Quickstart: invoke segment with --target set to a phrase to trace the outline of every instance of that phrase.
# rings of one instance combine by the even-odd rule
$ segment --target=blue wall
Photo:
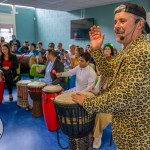
[[[37,40],[43,41],[44,45],[46,49],[49,42],[54,42],[56,45],[58,42],[62,42],[64,46],[62,46],[66,49],[68,49],[68,45],[70,44],[74,44],[79,45],[85,48],[85,45],[89,43],[89,41],[79,40],[74,40],[70,39],[70,20],[79,19],[81,15],[81,14],[80,10],[68,12],[57,11],[38,9],[36,9],[36,15],[37,21],[36,19],[37,25]],[[105,38],[104,43],[109,42],[113,43],[114,47],[118,48],[119,50],[121,46],[120,44],[116,42],[113,30],[113,12],[116,7],[122,3],[118,3],[116,4],[108,5],[85,9],[85,18],[93,18],[95,19],[95,23],[96,25],[100,25],[101,27],[102,32],[105,34]],[[150,1],[148,0],[132,0],[132,2],[139,4],[145,7],[147,11],[150,11]]]
[[[70,37],[70,20],[77,19],[78,19],[79,14],[78,11],[72,13],[68,12],[58,11],[48,10],[36,9],[37,27],[37,32],[38,30],[37,36],[39,41],[43,41],[45,47],[46,49],[49,42],[54,42],[56,45],[58,42],[62,42],[64,46],[65,49],[68,49],[68,45],[71,44],[77,44],[79,45],[83,43],[83,40],[82,42],[80,41],[71,40]],[[85,40],[84,43],[86,42]]]
[[[25,8],[18,7],[17,9],[16,7],[16,11],[19,13],[16,15],[16,31],[17,37],[21,42],[22,44],[24,40],[28,40],[31,44],[31,42],[35,42],[36,40],[36,27],[35,23],[36,23],[34,19],[35,17],[35,9]]]

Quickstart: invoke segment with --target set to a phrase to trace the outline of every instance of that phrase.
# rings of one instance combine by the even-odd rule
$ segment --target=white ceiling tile
[[[33,7],[38,8],[49,9],[53,10],[68,11],[75,10],[83,8],[87,8],[99,6],[104,5],[120,2],[121,1],[119,0],[5,0],[1,1],[3,0],[0,1],[8,4],[9,4],[25,6]],[[123,0],[121,2],[127,1],[129,0]]]

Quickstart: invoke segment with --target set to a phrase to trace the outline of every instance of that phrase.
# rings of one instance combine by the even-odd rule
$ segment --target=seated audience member
[[[5,38],[3,37],[0,38],[0,43],[1,45],[5,43]]]
[[[28,52],[29,48],[28,45],[29,47],[28,41],[24,41],[23,46],[22,47],[18,47],[18,51],[22,54],[26,54]]]
[[[114,61],[114,51],[113,44],[111,43],[107,43],[104,45],[103,52],[104,50],[104,55],[105,55],[108,61],[113,59]]]
[[[70,59],[68,51],[65,51],[60,57],[60,61],[64,64],[64,68],[67,69],[68,69],[72,66],[70,66],[71,62],[70,64]]]
[[[31,55],[37,56],[39,53],[37,49],[36,51],[36,44],[35,43],[31,43],[29,46],[29,50],[27,51],[27,55],[33,56]]]
[[[84,53],[84,49],[80,47],[76,47],[75,52],[75,57],[71,58],[71,67],[73,68],[77,66],[78,66],[79,62],[79,58],[82,53]]]
[[[37,45],[37,49],[39,52],[38,57],[37,55],[38,59],[38,62],[37,63],[41,64],[45,64],[46,62],[46,56],[45,55],[46,51],[43,47],[43,43],[42,42],[38,42]]]
[[[89,62],[90,58],[91,57],[89,53],[82,53],[80,56],[79,61],[79,65],[72,69],[66,72],[56,73],[56,76],[59,77],[66,77],[76,75],[76,86],[73,88],[67,91],[67,92],[76,91],[76,92],[81,91],[89,91],[94,84],[96,80],[96,74],[94,70],[89,66]]]
[[[115,47],[114,49],[114,57],[117,57],[118,53],[117,49]]]
[[[60,61],[57,57],[57,52],[53,50],[48,49],[46,52],[46,56],[47,60],[46,66],[44,70],[42,70],[39,68],[37,68],[37,73],[45,74],[44,78],[38,80],[42,81],[40,82],[44,82],[48,85],[60,85],[64,90],[65,88],[64,78],[60,77],[62,78],[57,78],[55,72],[63,72],[64,70],[64,66],[62,62],[60,62]]]
[[[43,48],[43,44],[40,40],[37,44],[37,50],[39,51],[39,55],[41,58],[45,57],[46,50]]]
[[[38,55],[34,56],[36,55],[32,55],[30,58],[29,63],[30,68],[33,64],[46,64],[46,56],[45,55],[46,51],[47,50],[43,49],[42,44],[42,42],[38,42],[37,45],[37,51],[39,52]]]
[[[5,77],[5,82],[7,86],[9,94],[9,100],[12,101],[13,99],[12,93],[13,87],[14,84],[13,79],[17,74],[16,70],[19,66],[18,61],[16,55],[12,54],[11,51],[9,44],[3,44],[2,47],[2,52],[1,57],[0,68],[3,72]]]
[[[76,47],[73,43],[72,45],[69,45],[69,57],[71,58],[75,57],[75,51]]]
[[[48,45],[48,49],[53,50],[55,50],[55,44],[52,42],[51,41]]]
[[[17,42],[18,46],[18,48],[21,47],[20,41],[16,39],[16,36],[14,35],[12,35],[12,39],[9,43],[10,47],[11,47],[13,42]]]
[[[110,114],[99,113],[96,115],[94,131],[93,134],[94,140],[93,144],[93,148],[97,148],[98,149],[101,145],[101,140],[103,131],[108,124],[112,122],[112,115]],[[99,79],[98,83],[96,84],[99,84],[95,86],[97,86],[95,90],[95,91],[92,92],[96,94],[100,92],[101,92],[107,88],[107,85],[109,78],[104,76],[100,76]],[[110,43],[106,43],[103,48],[104,54],[109,62],[113,61],[114,59],[113,45]]]
[[[87,46],[86,44],[85,52],[89,52],[90,48],[90,47],[89,43]]]
[[[58,53],[58,56],[64,55],[62,54],[66,51],[62,48],[62,43],[58,43],[56,52]]]
[[[64,54],[61,54],[61,56],[57,58],[64,64],[65,63],[65,59]],[[58,56],[58,53],[57,54]]]
[[[64,61],[65,59],[64,64],[65,69],[70,69],[71,68],[71,64],[69,55],[68,51],[65,51],[64,54]]]
[[[18,50],[18,46],[17,42],[13,42],[11,48],[11,52],[14,54],[20,54],[20,52]]]
[[[85,51],[85,52],[90,53],[90,45],[87,45]],[[95,65],[96,67],[96,63],[93,58],[94,57],[91,57],[90,62],[91,63]]]

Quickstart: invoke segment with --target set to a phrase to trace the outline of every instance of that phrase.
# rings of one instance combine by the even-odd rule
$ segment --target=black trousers
[[[5,82],[7,86],[9,94],[12,94],[13,86],[14,84],[13,79],[13,75],[5,75],[4,73],[5,78]]]

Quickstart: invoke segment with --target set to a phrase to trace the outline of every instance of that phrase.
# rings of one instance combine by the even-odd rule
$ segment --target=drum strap
[[[68,149],[68,146],[64,148],[65,147],[62,147],[61,143],[60,145],[60,140],[59,131],[57,129],[57,139],[59,146],[63,149]],[[60,120],[58,118],[58,114],[57,116],[56,114],[57,120]],[[56,112],[57,114],[57,110],[55,106],[54,105]],[[57,128],[58,126],[58,121],[57,123]]]

